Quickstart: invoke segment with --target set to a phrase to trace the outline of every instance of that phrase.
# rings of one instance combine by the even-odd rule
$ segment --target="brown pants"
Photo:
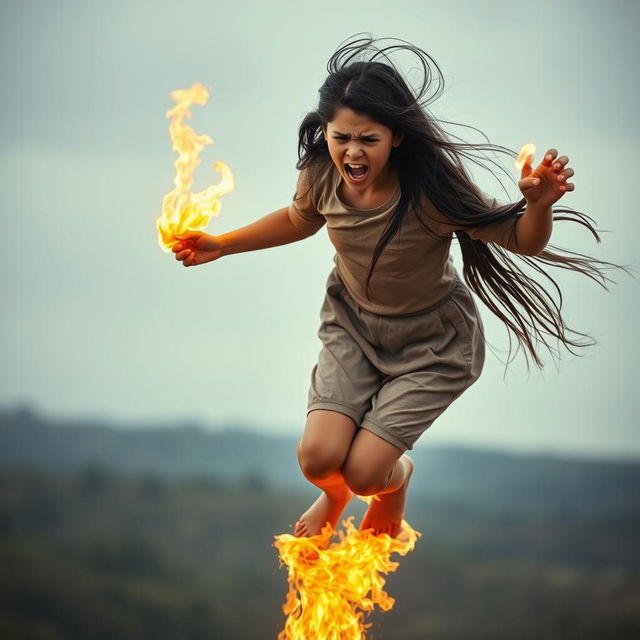
[[[448,296],[432,307],[416,313],[392,316],[375,314],[360,307],[350,296],[335,267],[328,277],[326,295],[320,312],[321,324],[318,335],[323,345],[311,374],[307,413],[315,409],[327,409],[340,412],[350,417],[362,428],[370,431],[404,451],[411,449],[420,436],[448,406],[479,378],[485,359],[484,328],[477,308],[467,287],[459,278]]]

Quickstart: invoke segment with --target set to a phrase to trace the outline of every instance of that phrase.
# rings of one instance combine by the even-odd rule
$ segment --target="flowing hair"
[[[489,143],[478,145],[452,141],[427,107],[444,90],[444,78],[437,64],[426,52],[402,40],[396,39],[400,44],[379,48],[370,34],[366,38],[355,39],[340,47],[331,57],[327,65],[328,76],[319,90],[318,109],[308,113],[300,124],[297,169],[317,168],[330,156],[323,131],[341,107],[346,107],[390,128],[393,134],[405,134],[402,143],[391,150],[390,161],[397,171],[401,188],[400,200],[375,249],[366,283],[367,293],[374,269],[384,249],[397,233],[408,210],[412,207],[425,231],[442,238],[420,216],[420,203],[423,193],[451,223],[460,244],[463,262],[463,277],[468,286],[517,338],[518,348],[523,347],[528,368],[527,349],[540,369],[545,366],[537,353],[532,339],[535,335],[553,355],[553,350],[543,335],[554,336],[573,354],[572,346],[584,348],[598,343],[587,334],[569,328],[561,316],[562,294],[556,282],[542,268],[542,264],[579,272],[595,281],[608,291],[605,281],[615,282],[603,274],[604,269],[620,268],[629,273],[626,267],[549,245],[537,255],[525,255],[511,252],[496,244],[470,238],[460,227],[483,226],[524,214],[526,198],[505,206],[487,202],[463,165],[462,158],[466,158],[487,169],[470,151],[495,150],[516,158],[518,154],[510,149]],[[424,73],[421,88],[414,93],[387,55],[397,50],[411,52],[419,58]],[[570,220],[586,227],[599,243],[600,238],[589,216],[569,208],[553,208],[553,222]],[[517,261],[523,261],[551,281],[560,298],[557,304],[544,288],[520,268]],[[433,77],[430,61],[437,71],[437,86],[431,96],[426,95]],[[581,342],[567,337],[568,332],[592,339]],[[375,61],[384,56],[386,63]]]

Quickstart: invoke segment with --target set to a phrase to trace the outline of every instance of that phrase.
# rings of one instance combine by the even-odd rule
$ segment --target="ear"
[[[323,135],[324,135],[324,139],[327,140],[327,129],[326,127],[322,127]]]
[[[400,134],[394,135],[392,142],[392,146],[395,147],[401,146],[400,145],[404,139],[404,134],[402,133]]]

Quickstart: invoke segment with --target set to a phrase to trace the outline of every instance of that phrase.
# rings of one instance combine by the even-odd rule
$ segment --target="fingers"
[[[562,168],[568,161],[568,156],[562,156],[557,159],[558,151],[555,149],[549,149],[546,153],[543,159],[542,164],[548,167],[553,166],[554,169]]]
[[[543,160],[542,164],[548,167],[550,167],[557,172],[556,179],[563,184],[559,187],[561,191],[574,191],[575,185],[566,181],[575,174],[574,170],[565,166],[568,164],[569,158],[565,155],[557,157],[558,151],[552,148],[547,151]]]
[[[201,232],[197,231],[191,231],[187,230],[179,234],[174,234],[174,237],[182,240],[197,239],[201,234]]]
[[[177,253],[175,257],[177,261],[182,261],[185,266],[192,266],[195,262],[195,255],[193,251],[189,249],[182,249],[180,245],[177,245],[171,249]]]
[[[574,185],[567,182],[568,178],[574,175],[574,171],[570,168],[565,170],[558,174],[557,178],[559,182],[563,183],[561,189],[562,191],[565,186],[565,190],[570,191],[574,189]]]
[[[568,162],[568,160],[569,160],[567,156],[561,156],[561,157],[554,161],[553,162],[553,168],[557,170],[562,170]]]
[[[562,156],[556,159],[558,153],[556,149],[551,149],[547,151],[542,162],[542,164],[548,167],[551,167],[557,170],[562,170],[569,160],[567,156]]]
[[[568,161],[568,156],[563,156],[554,161],[553,167],[557,174],[556,178],[561,184],[560,191],[573,191],[575,187],[572,183],[568,183],[567,180],[575,174],[572,168],[565,168]]]

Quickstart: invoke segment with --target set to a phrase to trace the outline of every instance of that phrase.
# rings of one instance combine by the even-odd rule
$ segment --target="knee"
[[[344,481],[352,492],[357,495],[364,496],[374,495],[382,490],[386,485],[388,478],[381,478],[379,474],[372,473],[371,469],[366,469],[354,467],[350,467],[347,464],[343,470]]]
[[[297,456],[300,468],[306,478],[322,479],[340,471],[341,467],[344,462],[344,456],[339,452],[333,450],[327,445],[304,446],[301,440],[297,446]]]

